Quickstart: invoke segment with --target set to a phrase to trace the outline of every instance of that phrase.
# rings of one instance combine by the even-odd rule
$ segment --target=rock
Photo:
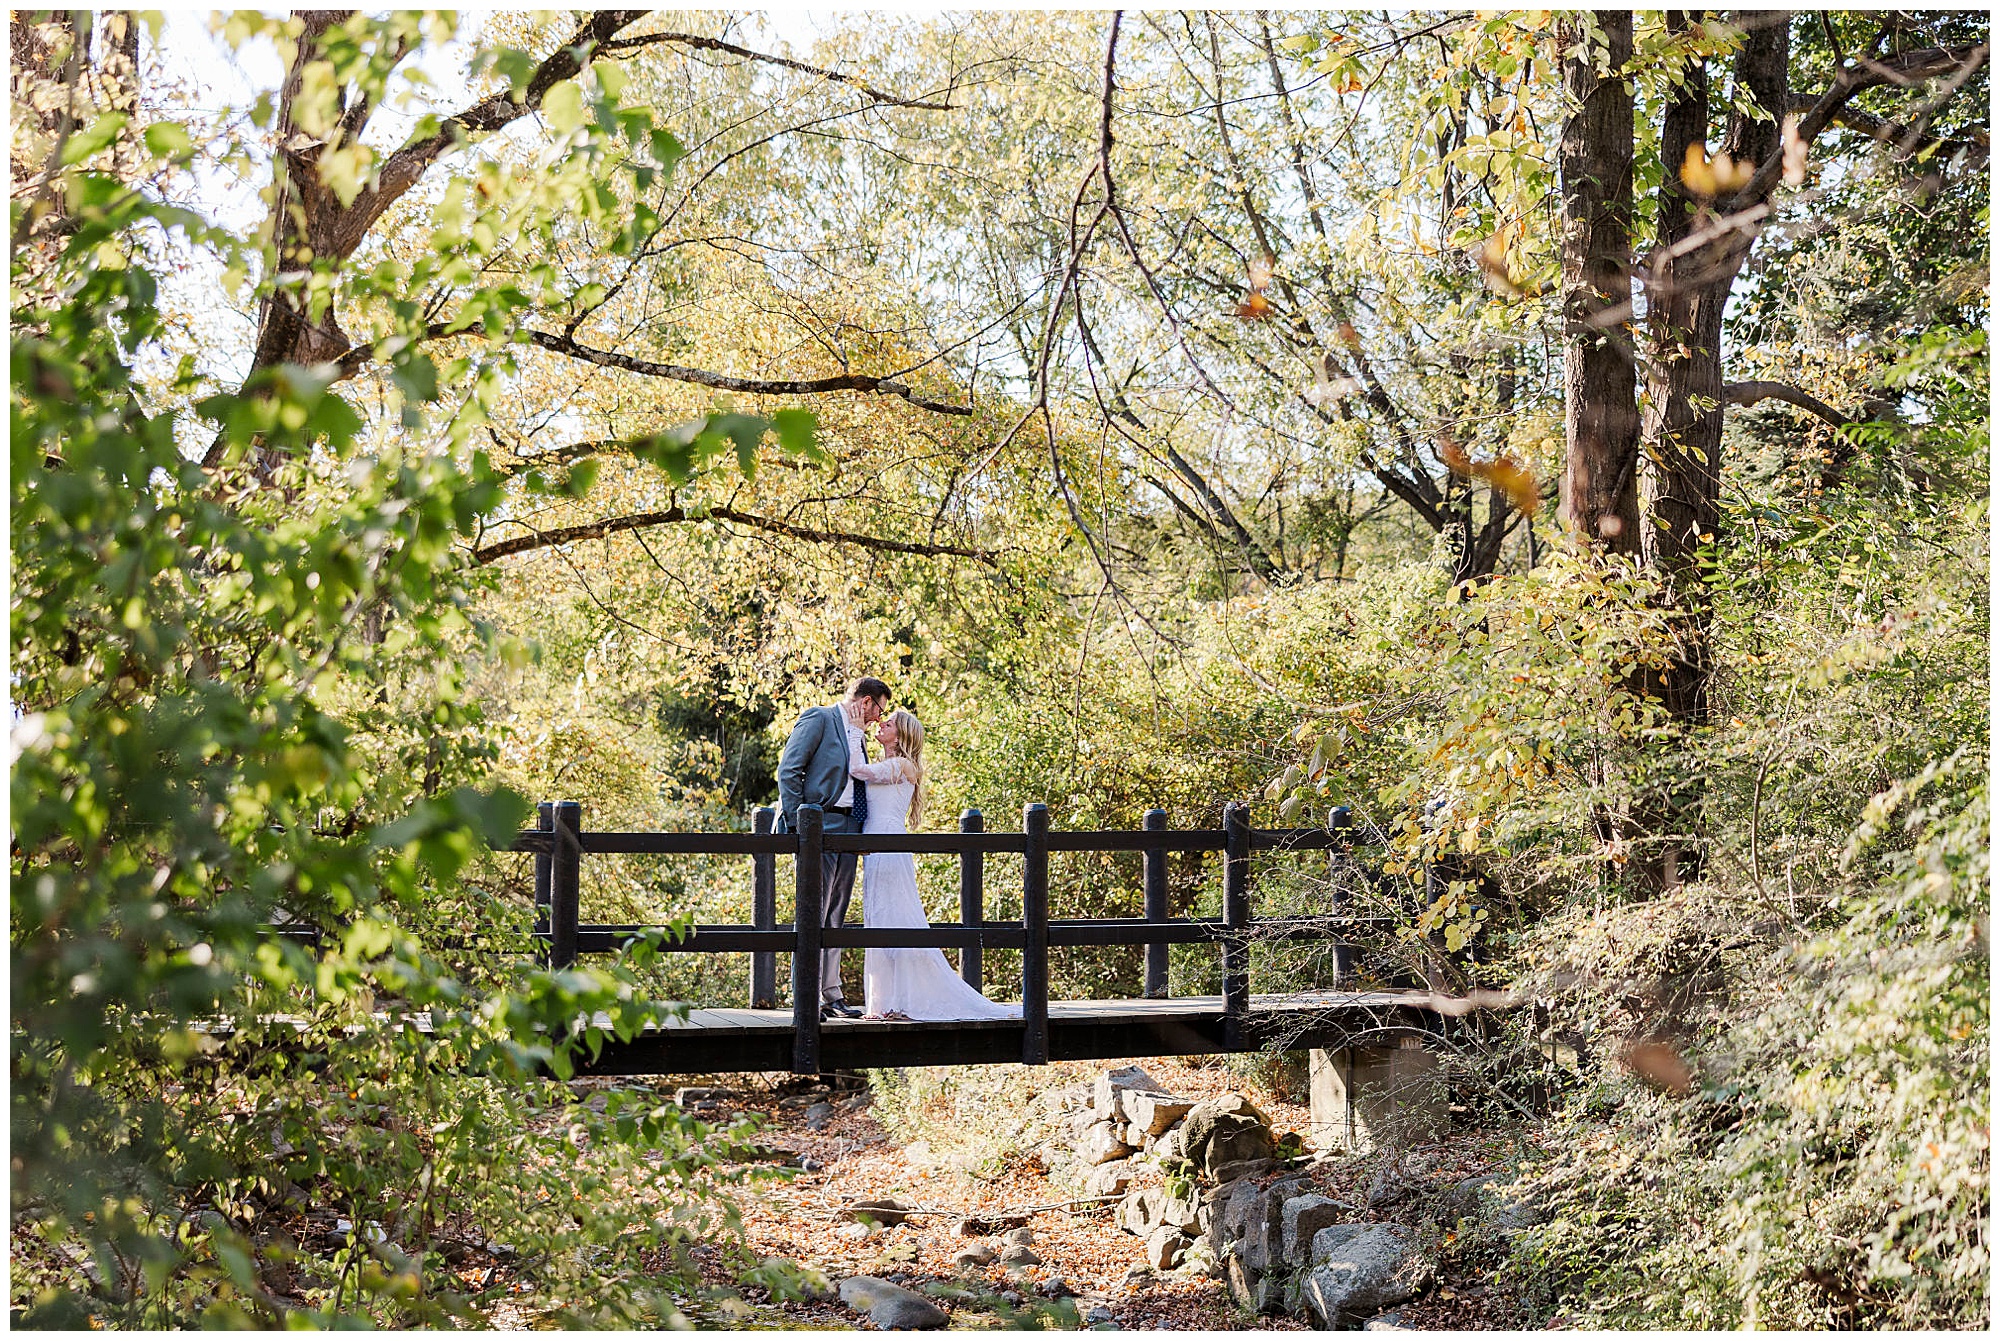
[[[1115,1160],[1094,1167],[1084,1181],[1087,1194],[1094,1196],[1124,1195],[1133,1180],[1133,1169],[1129,1160]]]
[[[881,1235],[885,1232],[882,1224],[869,1222],[854,1222],[840,1226],[835,1232],[837,1237],[854,1242],[861,1242]]]
[[[1367,1193],[1367,1199],[1370,1207],[1380,1207],[1393,1204],[1407,1196],[1411,1190],[1409,1183],[1401,1177],[1399,1172],[1392,1163],[1386,1163],[1378,1168],[1370,1183]]]
[[[854,1201],[842,1207],[838,1214],[839,1218],[858,1221],[865,1218],[884,1226],[900,1224],[909,1218],[909,1214],[914,1208],[894,1198],[880,1198]]]
[[[1001,1291],[999,1297],[1009,1305],[1017,1307],[1023,1303],[1023,1296],[1012,1290]]]
[[[1184,1232],[1196,1229],[1199,1222],[1198,1208],[1193,1201],[1173,1197],[1161,1188],[1144,1188],[1129,1191],[1118,1207],[1116,1222],[1119,1228],[1142,1237],[1148,1236],[1161,1227],[1169,1227]]]
[[[1246,1264],[1258,1273],[1277,1272],[1288,1264],[1283,1249],[1283,1207],[1285,1202],[1300,1192],[1303,1186],[1302,1180],[1295,1178],[1277,1182],[1264,1189],[1246,1224],[1242,1244],[1242,1251]]]
[[[1238,1254],[1231,1252],[1223,1260],[1225,1278],[1231,1298],[1240,1306],[1248,1310],[1254,1310],[1259,1280],[1259,1274],[1246,1265]]]
[[[1504,1231],[1517,1231],[1531,1228],[1545,1218],[1538,1188],[1517,1191],[1510,1185],[1503,1183],[1499,1175],[1487,1174],[1460,1182],[1451,1189],[1446,1201],[1446,1214],[1452,1218],[1473,1218]]]
[[[1212,1253],[1220,1260],[1229,1250],[1229,1246],[1245,1238],[1255,1213],[1261,1209],[1262,1195],[1254,1182],[1246,1180],[1214,1189],[1205,1200],[1208,1213],[1203,1235]]]
[[[1150,1235],[1145,1245],[1146,1263],[1151,1269],[1161,1271],[1170,1270],[1181,1262],[1189,1244],[1188,1238],[1176,1229],[1162,1226]]]
[[[961,1268],[973,1268],[986,1266],[994,1262],[996,1258],[995,1250],[986,1244],[974,1244],[962,1249],[954,1256],[954,1264]]]
[[[1094,1166],[1125,1157],[1133,1153],[1133,1148],[1119,1140],[1110,1122],[1100,1121],[1085,1128],[1076,1145],[1076,1154],[1084,1164]]]
[[[823,1130],[831,1122],[835,1111],[833,1105],[822,1101],[811,1104],[805,1111],[805,1123],[809,1130],[818,1131]]]
[[[1083,1313],[1083,1321],[1088,1325],[1095,1325],[1115,1322],[1115,1315],[1110,1308],[1102,1304],[1094,1304]]]
[[[1029,1226],[1021,1225],[1007,1230],[1002,1237],[1003,1244],[1027,1245],[1032,1244],[1035,1239],[1034,1231]]]
[[[1388,1312],[1370,1319],[1362,1325],[1361,1330],[1379,1331],[1416,1330],[1405,1324],[1399,1312]]]
[[[976,1216],[966,1217],[955,1223],[953,1232],[962,1236],[980,1237],[1002,1233],[1008,1230],[1024,1227],[1027,1216],[1016,1215],[987,1218]]]
[[[860,1275],[842,1279],[837,1283],[836,1292],[843,1305],[857,1312],[868,1312],[877,1304],[896,1295],[911,1293],[899,1286],[877,1277]]]
[[[1311,1257],[1314,1266],[1301,1287],[1305,1304],[1324,1328],[1343,1328],[1415,1296],[1420,1269],[1402,1229],[1388,1224],[1338,1224],[1320,1230],[1312,1240]]]
[[[1315,1195],[1286,1198],[1281,1207],[1281,1229],[1280,1252],[1283,1260],[1288,1264],[1303,1265],[1309,1257],[1314,1237],[1321,1230],[1339,1222],[1349,1208],[1327,1197]]]
[[[1048,1298],[1060,1298],[1073,1295],[1073,1291],[1066,1281],[1058,1274],[1047,1279],[1039,1288],[1039,1292]]]
[[[1277,1275],[1262,1275],[1256,1282],[1250,1307],[1260,1316],[1284,1316],[1292,1311],[1288,1298],[1286,1281]]]
[[[692,1105],[719,1101],[726,1092],[716,1087],[689,1086],[677,1089],[673,1100],[678,1107],[686,1108]]]
[[[1120,1094],[1119,1103],[1126,1121],[1146,1135],[1159,1136],[1187,1115],[1196,1106],[1195,1101],[1171,1095],[1141,1090],[1129,1090]]]
[[[1210,1174],[1211,1181],[1218,1185],[1232,1183],[1243,1179],[1256,1177],[1268,1172],[1275,1167],[1275,1161],[1269,1158],[1257,1158],[1221,1164],[1215,1167]]]
[[[1028,1245],[1015,1243],[1008,1245],[1001,1250],[999,1257],[1001,1265],[1009,1267],[1025,1267],[1043,1264],[1043,1260]]]
[[[1194,1163],[1199,1174],[1212,1182],[1218,1168],[1246,1161],[1272,1158],[1274,1148],[1267,1118],[1244,1095],[1233,1092],[1197,1103],[1182,1122],[1184,1156]]]
[[[1109,1118],[1118,1113],[1119,1091],[1138,1090],[1158,1093],[1162,1087],[1139,1066],[1125,1066],[1098,1075],[1095,1085],[1092,1106],[1100,1119]]]
[[[1183,1127],[1175,1126],[1155,1139],[1151,1152],[1155,1157],[1163,1162],[1185,1158]]]
[[[1128,1266],[1125,1276],[1125,1281],[1129,1284],[1152,1279],[1156,1273],[1154,1268],[1145,1261]]]
[[[905,1292],[897,1296],[882,1300],[869,1310],[868,1316],[871,1323],[880,1330],[934,1330],[949,1327],[950,1316],[935,1303],[919,1294]]]

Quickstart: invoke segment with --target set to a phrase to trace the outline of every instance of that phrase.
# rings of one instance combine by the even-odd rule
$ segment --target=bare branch
[[[1809,394],[1787,384],[1769,381],[1750,381],[1724,384],[1722,395],[1725,403],[1734,406],[1749,406],[1768,399],[1776,399],[1813,414],[1836,427],[1846,427],[1855,422]]]
[[[1983,167],[1990,159],[1990,137],[1984,129],[1971,129],[1965,138],[1944,136],[1932,137],[1915,127],[1874,115],[1849,104],[1838,109],[1831,115],[1830,122],[1855,131],[1891,148],[1897,161],[1908,160],[1925,144],[1936,144],[1939,157],[1948,159],[1960,153],[1966,154],[1966,166],[1971,169]],[[1796,113],[1808,112],[1817,102],[1811,95],[1795,94],[1790,97],[1790,109]]]
[[[601,366],[648,376],[748,394],[807,395],[846,390],[870,392],[898,397],[917,407],[937,413],[958,416],[972,416],[974,407],[931,400],[892,375],[884,376],[850,373],[814,378],[770,379],[739,377],[698,368],[658,362],[585,346],[565,335],[533,330],[523,333],[528,342],[542,349]],[[476,328],[456,331],[434,326],[427,334],[431,337],[482,335]]]
[[[951,111],[959,109],[955,104],[906,98],[884,92],[852,76],[783,57],[760,52],[715,38],[682,33],[657,33],[615,39],[606,43],[602,49],[607,54],[629,51],[656,44],[671,44],[698,50],[716,51],[817,76],[852,87],[874,102],[919,110]]]
[[[1939,76],[1954,75],[1964,77],[1985,61],[1989,51],[1985,43],[1961,48],[1927,48],[1876,59],[1866,56],[1840,69],[1829,88],[1802,113],[1796,131],[1797,137],[1809,145],[1857,95],[1872,88],[1891,84],[1907,88]],[[1768,156],[1746,186],[1718,210],[1724,214],[1738,213],[1768,198],[1783,172],[1783,147]]]
[[[800,526],[724,507],[690,510],[677,506],[665,510],[621,516],[574,526],[536,531],[472,550],[473,563],[482,566],[514,555],[544,548],[608,537],[614,534],[685,522],[714,521],[733,523],[814,543],[849,545],[870,550],[926,557],[954,557],[971,559],[996,568],[998,559],[991,552],[966,546],[899,541],[857,533],[830,531]]]

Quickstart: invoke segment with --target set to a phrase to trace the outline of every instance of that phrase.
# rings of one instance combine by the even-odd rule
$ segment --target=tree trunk
[[[1690,151],[1703,153],[1710,106],[1706,70],[1699,57],[1691,59],[1665,110],[1660,147],[1663,174],[1659,203],[1656,260],[1647,279],[1648,357],[1641,474],[1644,515],[1641,549],[1646,565],[1667,579],[1674,655],[1664,671],[1647,677],[1646,688],[1680,727],[1698,729],[1710,721],[1709,686],[1713,671],[1709,601],[1699,559],[1718,531],[1724,396],[1721,356],[1722,322],[1731,287],[1756,239],[1755,222],[1719,228],[1713,213],[1680,177]],[[1749,32],[1736,60],[1736,104],[1749,98],[1771,115],[1765,122],[1733,110],[1721,153],[1739,164],[1763,164],[1777,149],[1787,90],[1788,14],[1738,14]],[[1700,788],[1672,786],[1647,801],[1637,821],[1651,839],[1637,855],[1641,883],[1665,891],[1700,873]],[[1669,31],[1685,30],[1693,18],[1688,12],[1668,12]],[[1707,245],[1685,246],[1705,229],[1718,234]]]
[[[1637,553],[1639,540],[1636,464],[1639,426],[1631,338],[1631,228],[1633,212],[1634,103],[1631,88],[1619,71],[1633,54],[1632,15],[1625,11],[1581,15],[1565,24],[1564,84],[1577,109],[1565,123],[1559,147],[1563,218],[1562,249],[1567,454],[1559,514],[1574,534],[1613,553]]]
[[[1724,397],[1721,358],[1721,326],[1730,290],[1757,236],[1754,222],[1722,229],[1710,243],[1671,257],[1674,247],[1715,222],[1707,210],[1693,210],[1694,199],[1679,177],[1686,152],[1703,142],[1708,116],[1706,77],[1698,59],[1690,62],[1689,78],[1668,106],[1661,141],[1663,166],[1657,263],[1647,283],[1649,341],[1643,483],[1646,516],[1642,547],[1648,565],[1666,577],[1688,609],[1706,605],[1696,557],[1718,527]],[[1736,103],[1751,100],[1769,115],[1760,121],[1734,110],[1721,152],[1736,163],[1761,164],[1775,152],[1786,103],[1789,15],[1758,12],[1736,16],[1751,29],[1736,59]],[[1707,672],[1690,665],[1669,702],[1677,717],[1698,721]],[[1669,27],[1686,24],[1687,14],[1669,12]]]

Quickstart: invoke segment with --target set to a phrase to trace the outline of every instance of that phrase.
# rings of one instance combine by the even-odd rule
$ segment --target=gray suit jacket
[[[806,709],[785,745],[778,768],[780,831],[796,831],[796,810],[805,803],[819,806],[823,809],[836,803],[848,783],[849,753],[846,716],[837,705]]]

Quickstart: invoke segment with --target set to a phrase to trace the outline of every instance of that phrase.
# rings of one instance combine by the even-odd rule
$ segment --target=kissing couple
[[[920,822],[925,798],[922,723],[906,709],[889,710],[890,689],[881,679],[865,676],[853,681],[843,701],[806,710],[786,742],[778,768],[779,832],[796,832],[798,807],[813,804],[822,809],[824,833],[903,834]],[[938,948],[866,948],[864,962],[866,1015],[845,1002],[840,949],[822,950],[820,1019],[851,1018],[924,1021],[1020,1018],[1020,1007],[991,1002],[960,978]],[[913,853],[869,853],[863,868],[863,926],[871,928],[928,928],[918,891]],[[845,926],[859,854],[824,852],[822,856],[822,925]],[[874,725],[884,758],[871,763],[867,755],[866,727]]]

